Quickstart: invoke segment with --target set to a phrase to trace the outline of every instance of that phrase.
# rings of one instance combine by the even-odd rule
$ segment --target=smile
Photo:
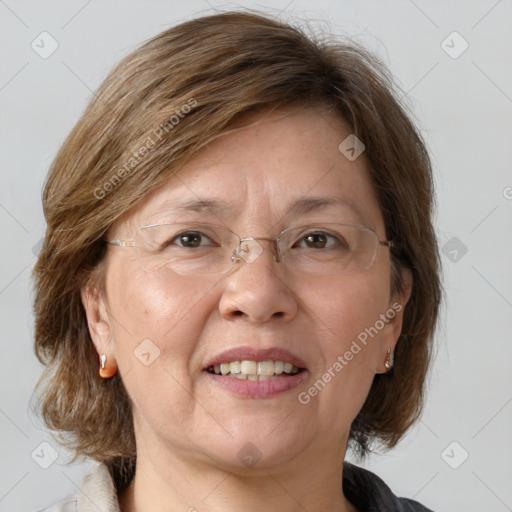
[[[291,363],[278,360],[274,361],[270,360],[264,361],[243,360],[241,361],[234,361],[223,363],[209,367],[208,372],[223,376],[236,378],[241,380],[260,381],[276,379],[299,373],[302,370],[295,366]]]

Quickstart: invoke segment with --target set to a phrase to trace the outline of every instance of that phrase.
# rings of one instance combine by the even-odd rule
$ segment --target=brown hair
[[[401,286],[398,270],[402,265],[412,270],[413,290],[404,314],[403,330],[396,347],[394,369],[385,375],[376,375],[367,400],[351,427],[350,442],[361,456],[369,452],[374,440],[391,449],[420,414],[441,295],[438,248],[432,224],[433,190],[431,167],[425,144],[398,99],[398,94],[385,67],[363,48],[333,38],[309,36],[299,29],[255,13],[231,12],[194,19],[162,32],[123,59],[102,83],[81,118],[67,138],[51,166],[42,198],[47,224],[46,236],[35,267],[35,354],[46,367],[39,383],[41,413],[48,427],[63,434],[63,441],[78,454],[104,461],[134,460],[136,453],[130,400],[119,376],[102,380],[98,375],[98,358],[90,338],[80,290],[100,266],[105,252],[104,235],[114,221],[183,166],[196,151],[233,128],[239,118],[250,112],[292,104],[304,107],[324,106],[339,113],[350,125],[353,133],[364,143],[369,175],[383,214],[387,238],[398,242],[392,249],[394,292]]]

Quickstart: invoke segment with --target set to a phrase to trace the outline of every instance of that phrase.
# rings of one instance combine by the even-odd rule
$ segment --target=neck
[[[171,455],[154,454],[150,457],[138,452],[135,476],[130,484],[119,497],[121,512],[155,512],[165,511],[212,512],[228,512],[243,509],[248,512],[261,512],[262,508],[284,512],[357,512],[356,508],[344,497],[342,490],[342,478],[343,456],[340,463],[332,464],[328,459],[328,454],[320,460],[294,460],[279,469],[245,469],[222,468],[204,457],[192,458],[189,452],[181,454],[175,451]]]

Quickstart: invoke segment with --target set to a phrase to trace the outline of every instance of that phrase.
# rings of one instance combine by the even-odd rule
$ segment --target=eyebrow
[[[161,213],[164,211],[171,211],[179,214],[192,213],[219,215],[234,214],[234,208],[221,200],[202,198],[204,199],[193,199],[178,203],[170,200],[163,203],[155,214]],[[285,213],[284,216],[293,215],[301,215],[309,213],[333,206],[342,207],[351,211],[362,218],[360,211],[352,202],[347,199],[337,196],[310,196],[299,198]]]
[[[164,212],[181,213],[181,214],[188,213],[204,213],[216,215],[232,211],[232,207],[222,201],[211,199],[193,199],[181,202],[177,202],[172,200],[168,200],[161,204],[155,214],[156,215]]]
[[[350,210],[355,213],[361,218],[360,210],[350,201],[344,198],[336,196],[327,196],[323,197],[309,196],[308,197],[304,197],[295,202],[288,210],[287,214],[296,214],[296,215],[308,213],[332,206],[342,207]]]

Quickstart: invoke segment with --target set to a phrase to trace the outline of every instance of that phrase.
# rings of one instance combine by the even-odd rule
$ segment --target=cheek
[[[389,305],[389,279],[379,273],[366,272],[368,273],[336,277],[322,283],[318,281],[315,286],[308,287],[307,293],[303,292],[304,301],[315,314],[318,327],[335,348],[342,349],[366,329],[374,325],[380,315],[386,311]]]
[[[200,335],[211,310],[207,294],[211,286],[206,287],[188,278],[173,277],[172,283],[133,269],[128,273],[122,267],[112,273],[110,281],[109,303],[114,321],[113,337],[115,342],[115,355],[119,371],[134,407],[135,418],[169,430],[168,418],[161,416],[162,405],[172,400],[173,413],[184,418],[189,414],[192,406],[189,393],[191,372],[190,363]]]
[[[182,373],[184,366],[188,361],[207,315],[204,299],[209,288],[192,279],[177,276],[172,279],[162,279],[137,269],[120,266],[110,275],[108,294],[111,312],[114,320],[114,338],[116,346],[116,355],[121,369],[138,368],[139,361],[134,358],[143,340],[151,340],[160,352],[155,363],[170,365],[172,370]]]
[[[322,331],[318,342],[322,352],[321,366],[315,368],[316,377],[315,384],[306,391],[310,396],[322,395],[316,406],[326,414],[338,416],[338,421],[342,422],[347,418],[355,418],[367,395],[374,378],[376,365],[381,352],[379,340],[382,332],[380,316],[386,312],[389,306],[389,280],[385,274],[367,272],[369,273],[341,277],[325,286],[317,287],[314,293],[309,292],[308,306],[316,312],[317,331]],[[336,404],[334,410],[331,404]]]

